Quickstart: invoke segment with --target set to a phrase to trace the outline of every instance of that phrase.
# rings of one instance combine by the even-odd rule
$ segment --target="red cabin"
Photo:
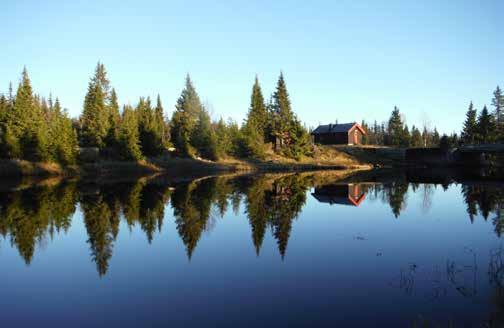
[[[330,144],[339,145],[361,145],[363,136],[366,135],[366,131],[357,123],[353,123],[337,124],[319,125],[312,133],[313,138],[315,143],[321,144],[332,145]]]

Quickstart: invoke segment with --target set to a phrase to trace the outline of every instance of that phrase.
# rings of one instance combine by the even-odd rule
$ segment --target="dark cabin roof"
[[[367,133],[360,127],[360,125],[355,122],[352,123],[336,124],[319,125],[312,133],[313,134],[337,133],[345,133],[349,132],[355,125],[363,134]]]

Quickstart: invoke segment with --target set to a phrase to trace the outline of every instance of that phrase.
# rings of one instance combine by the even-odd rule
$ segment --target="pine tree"
[[[154,129],[156,135],[159,140],[160,144],[159,143],[158,147],[162,152],[166,146],[168,141],[167,137],[165,121],[164,115],[164,111],[160,96],[159,94],[158,94],[156,102],[154,117],[155,128]]]
[[[48,149],[47,128],[45,125],[45,120],[38,99],[38,97],[34,96],[27,70],[24,68],[19,86],[17,91],[13,109],[8,116],[8,125],[14,136],[19,142],[22,158],[35,161],[43,161],[48,160]]]
[[[393,146],[400,146],[404,144],[404,128],[399,109],[395,106],[388,123],[388,140],[387,144]]]
[[[138,122],[137,115],[134,109],[130,106],[125,106],[123,110],[119,132],[119,148],[121,156],[125,160],[140,160],[142,157],[140,146],[139,134],[138,129]]]
[[[273,111],[274,115],[273,126],[273,135],[278,143],[280,147],[287,146],[291,143],[289,132],[293,121],[293,115],[290,101],[284,78],[283,73],[281,73],[277,83],[276,91],[273,95]]]
[[[418,129],[413,125],[412,129],[411,138],[411,142],[410,146],[412,147],[419,148],[423,147],[423,141],[421,133],[419,129]]]
[[[401,139],[401,146],[404,147],[409,147],[410,145],[411,140],[411,136],[407,124],[405,124],[403,131],[403,133]]]
[[[214,160],[218,160],[217,137],[213,129],[210,117],[208,113],[204,108],[199,113],[197,122],[195,127],[191,136],[191,144],[197,151],[200,156],[207,159]]]
[[[98,63],[94,75],[89,82],[88,89],[85,99],[83,112],[81,117],[82,129],[82,144],[87,147],[97,147],[101,148],[105,147],[106,136],[109,132],[110,124],[110,116],[107,104],[106,104],[108,96],[109,83],[106,77],[106,72],[102,63]]]
[[[185,87],[177,101],[176,108],[171,121],[171,135],[173,143],[177,150],[184,156],[192,156],[194,152],[191,143],[191,136],[197,123],[200,113],[203,109],[201,102],[189,76],[187,74]]]
[[[291,104],[283,74],[281,73],[277,83],[276,90],[272,98],[272,115],[271,119],[272,123],[272,135],[275,140],[275,149],[280,150],[287,156],[297,159],[311,151],[311,140],[307,130],[300,122],[294,114],[291,108]]]
[[[68,116],[67,112],[62,109],[58,98],[57,97],[54,106],[49,107],[51,112],[49,126],[49,132],[50,138],[49,149],[52,159],[64,165],[68,165],[75,164],[78,151],[78,147],[77,134],[72,125],[72,121]]]
[[[486,106],[484,106],[482,110],[478,119],[477,130],[478,128],[478,139],[479,143],[491,143],[495,141],[497,136],[497,131],[494,116],[490,114]]]
[[[494,112],[497,132],[497,137],[499,141],[504,141],[504,95],[501,90],[499,86],[498,85],[496,89],[494,92],[494,97],[492,100],[492,104],[494,108]]]
[[[109,126],[105,142],[107,147],[115,147],[118,142],[119,132],[119,128],[121,116],[119,110],[119,106],[117,94],[114,88],[111,90],[110,97],[108,106],[108,116]]]
[[[475,143],[477,139],[477,135],[478,131],[477,126],[477,111],[474,107],[472,101],[469,106],[468,110],[466,114],[466,119],[464,123],[463,130],[461,136],[463,144],[470,145]]]
[[[439,146],[440,142],[440,135],[436,128],[434,128],[434,130],[430,138],[430,146],[437,147]]]
[[[256,76],[252,91],[250,108],[248,112],[245,125],[250,130],[255,130],[264,137],[266,131],[266,127],[268,119],[268,115],[266,107],[259,82],[257,76]]]
[[[228,155],[232,154],[233,145],[228,127],[221,117],[215,126],[215,130],[217,141],[217,148],[218,158],[222,158]]]

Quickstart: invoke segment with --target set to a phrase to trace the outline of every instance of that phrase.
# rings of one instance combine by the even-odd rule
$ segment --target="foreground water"
[[[365,177],[342,180],[338,175],[326,173],[209,178],[177,183],[159,178],[112,184],[50,183],[0,192],[0,316],[4,327],[61,326],[123,326],[221,327],[266,326],[360,326],[409,327],[422,323],[462,326],[498,326],[504,322],[504,256],[500,235],[504,230],[504,189],[499,182],[474,180],[458,183],[425,179],[403,175],[385,179]]]

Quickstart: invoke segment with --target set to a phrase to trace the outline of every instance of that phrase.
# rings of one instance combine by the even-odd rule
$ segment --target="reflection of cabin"
[[[315,188],[315,190],[312,194],[318,201],[324,203],[346,205],[355,206],[359,206],[361,202],[365,199],[365,191],[361,184],[350,184],[346,185],[327,185]]]
[[[359,124],[354,122],[354,123],[337,124],[319,125],[312,133],[313,138],[315,143],[322,144],[335,144],[354,145],[358,145],[362,144],[362,137],[367,133]]]

